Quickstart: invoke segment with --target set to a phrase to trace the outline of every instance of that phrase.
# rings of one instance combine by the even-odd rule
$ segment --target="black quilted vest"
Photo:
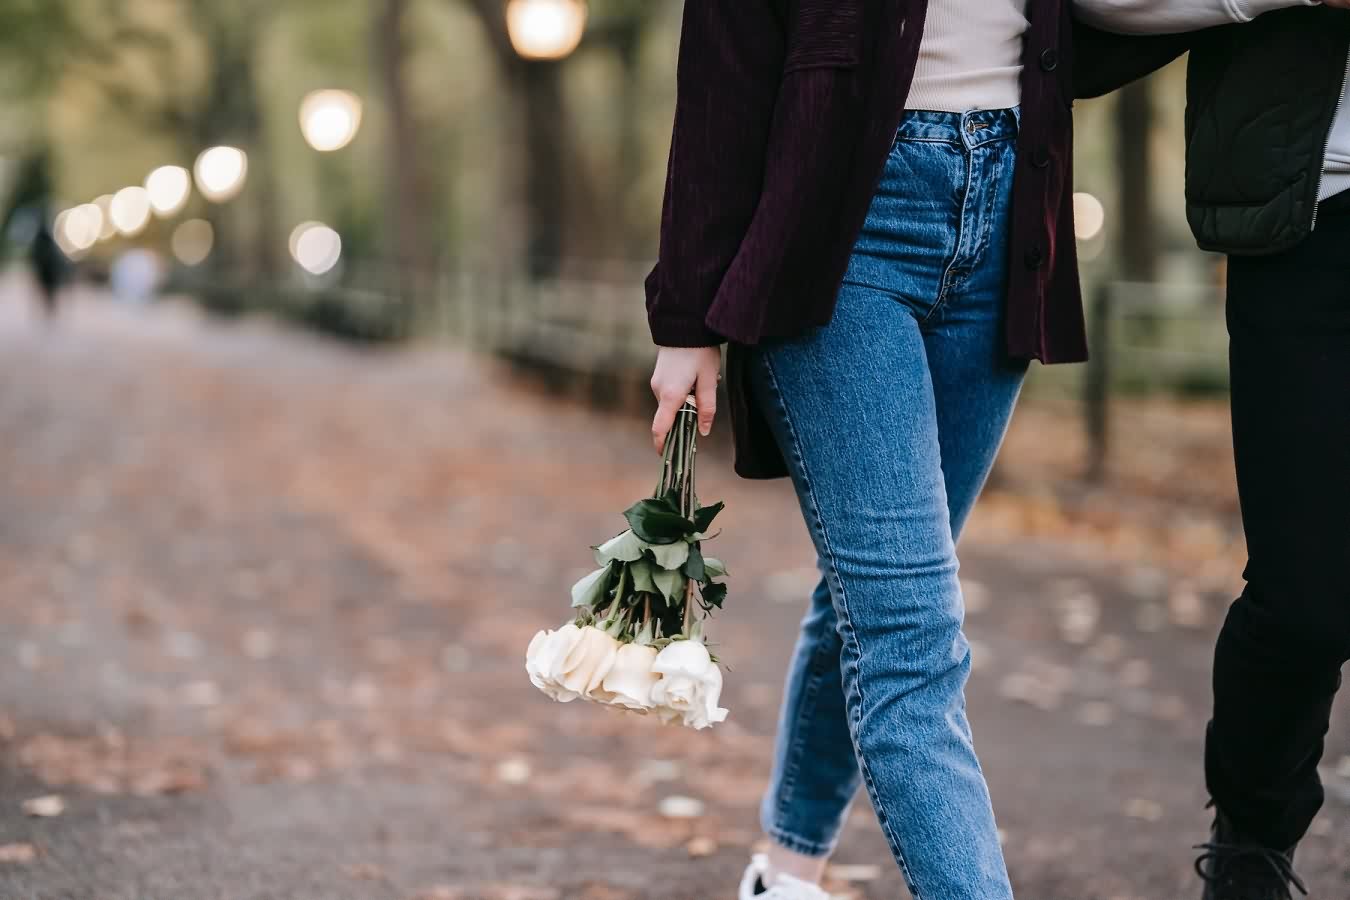
[[[1296,7],[1262,15],[1252,23],[1214,28],[1192,36],[1188,71],[1186,195],[1188,219],[1201,248],[1243,255],[1276,253],[1301,241],[1315,225],[1323,158],[1350,57],[1350,12],[1318,7]]]

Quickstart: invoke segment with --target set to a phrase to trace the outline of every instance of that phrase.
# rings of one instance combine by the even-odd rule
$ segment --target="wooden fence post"
[[[1111,284],[1103,281],[1097,287],[1092,298],[1090,310],[1090,357],[1084,385],[1084,413],[1088,444],[1088,458],[1085,476],[1090,483],[1101,484],[1106,479],[1109,460],[1110,436],[1109,408],[1112,353],[1111,339],[1112,335]]]

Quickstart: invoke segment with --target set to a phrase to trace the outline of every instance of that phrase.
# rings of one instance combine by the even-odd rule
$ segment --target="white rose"
[[[613,665],[620,647],[619,642],[608,634],[592,626],[580,629],[580,637],[563,660],[559,669],[558,683],[565,689],[586,699],[596,699],[592,694],[598,689]]]
[[[726,719],[728,710],[717,707],[723,683],[722,674],[701,640],[685,640],[671,643],[657,655],[651,669],[661,677],[652,689],[651,700],[660,710],[661,717],[671,722],[678,716],[686,726],[701,730]]]
[[[645,712],[652,707],[651,691],[657,683],[657,675],[651,670],[658,653],[653,647],[630,643],[621,646],[617,652],[613,665],[603,680],[600,691],[593,693],[595,699],[620,708]]]
[[[578,697],[577,693],[563,688],[559,682],[562,664],[581,637],[582,630],[573,623],[568,623],[557,631],[539,631],[527,647],[526,668],[533,684],[542,691],[559,702],[570,702]]]

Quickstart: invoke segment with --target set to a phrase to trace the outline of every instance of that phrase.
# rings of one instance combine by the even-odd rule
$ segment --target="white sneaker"
[[[818,886],[785,874],[777,874],[771,886],[763,881],[768,868],[768,858],[763,854],[755,854],[744,874],[739,889],[738,900],[831,900],[830,895]],[[762,885],[768,889],[756,894],[756,889]]]

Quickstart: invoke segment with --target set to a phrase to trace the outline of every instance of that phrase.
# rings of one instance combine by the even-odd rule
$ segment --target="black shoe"
[[[1196,872],[1206,884],[1202,900],[1293,900],[1292,887],[1307,897],[1307,888],[1295,873],[1293,866],[1294,847],[1282,851],[1264,846],[1239,832],[1222,812],[1217,809],[1209,843],[1198,845],[1194,848],[1203,851],[1195,863]]]

